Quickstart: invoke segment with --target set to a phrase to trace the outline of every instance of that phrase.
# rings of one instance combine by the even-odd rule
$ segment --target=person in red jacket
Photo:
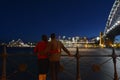
[[[37,80],[46,80],[46,76],[47,78],[46,74],[48,73],[49,65],[48,53],[43,53],[46,48],[48,44],[48,39],[46,35],[42,35],[42,40],[39,42],[37,44],[34,49],[34,53],[36,53],[38,58],[38,65],[39,73],[38,77],[39,79]]]

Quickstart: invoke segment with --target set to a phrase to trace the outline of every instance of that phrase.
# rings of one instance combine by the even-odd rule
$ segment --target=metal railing
[[[79,54],[79,50],[77,46],[76,50],[76,54],[72,57],[75,57],[76,65],[76,71],[75,75],[77,76],[74,76],[74,79],[78,80],[82,80],[80,70],[80,61],[79,60],[83,57],[92,57],[90,58],[94,57],[98,58],[96,57],[110,57],[110,59],[109,59],[102,63],[102,64],[106,63],[112,59],[114,67],[114,75],[113,80],[119,80],[118,73],[117,72],[116,61],[117,57],[120,57],[120,55],[116,55],[115,52],[114,48],[112,48],[112,54],[108,55],[81,55]],[[7,66],[7,58],[13,56],[17,56],[15,57],[20,56],[25,56],[23,57],[27,56],[26,57],[32,56],[36,56],[32,54],[7,54],[6,46],[4,46],[4,51],[0,56],[2,59],[2,74],[0,80],[10,80],[8,79],[11,75],[12,76],[18,72],[20,71],[21,72],[26,72],[34,77],[36,77],[37,74],[35,74],[28,70],[27,69],[28,66],[27,65],[23,63],[24,64],[19,64],[18,69],[20,70],[16,71],[15,71],[8,76],[7,75],[7,70],[6,72]],[[95,64],[93,66],[92,64],[92,69],[95,73],[96,72],[100,70],[100,65]],[[75,73],[71,74],[69,72],[65,72],[70,75],[72,75]],[[67,55],[63,55],[61,56],[67,57]],[[15,64],[17,63],[13,61],[14,65]],[[72,58],[71,60],[73,60]]]

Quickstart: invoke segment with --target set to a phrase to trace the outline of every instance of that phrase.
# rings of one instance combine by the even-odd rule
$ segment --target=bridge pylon
[[[105,41],[106,48],[107,47],[113,47],[114,41],[114,37],[113,36],[111,37],[106,37],[104,41]]]
[[[100,32],[100,39],[99,46],[103,48],[105,44],[104,45],[103,33],[104,32]]]

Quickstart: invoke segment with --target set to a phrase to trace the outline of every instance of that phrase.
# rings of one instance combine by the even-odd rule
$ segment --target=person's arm
[[[43,53],[46,54],[48,54],[51,48],[51,44],[50,41],[47,45],[47,46]]]
[[[70,57],[71,55],[71,54],[69,50],[60,42],[62,50],[63,49]]]

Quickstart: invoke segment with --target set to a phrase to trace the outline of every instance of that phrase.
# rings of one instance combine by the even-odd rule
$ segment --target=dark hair
[[[55,33],[52,33],[51,36],[52,39],[56,38],[56,37]]]
[[[47,35],[42,35],[42,40],[47,41]]]

